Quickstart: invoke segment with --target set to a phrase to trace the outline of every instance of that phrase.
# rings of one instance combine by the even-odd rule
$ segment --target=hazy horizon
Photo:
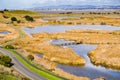
[[[99,6],[106,5],[120,5],[120,1],[118,0],[103,0],[105,1],[99,0],[64,0],[66,1],[60,0],[40,0],[42,1],[38,0],[1,0],[0,3],[0,9],[21,9],[30,8],[37,7],[41,6],[39,7],[44,6],[49,6],[53,5],[51,6],[62,5],[101,5]]]

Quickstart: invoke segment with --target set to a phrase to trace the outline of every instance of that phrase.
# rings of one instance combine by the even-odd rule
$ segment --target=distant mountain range
[[[30,8],[33,10],[81,10],[94,9],[102,9],[100,10],[105,9],[120,9],[120,5],[101,5],[103,6],[99,5],[101,6],[87,5],[60,5],[56,6],[45,6]]]

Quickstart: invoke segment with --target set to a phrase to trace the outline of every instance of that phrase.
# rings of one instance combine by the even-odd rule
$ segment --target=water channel
[[[120,27],[115,27],[104,25],[105,26],[99,25],[70,25],[72,26],[68,25],[70,26],[66,25],[65,26],[63,25],[48,25],[44,26],[37,26],[33,28],[27,28],[23,27],[22,29],[28,34],[31,34],[41,32],[46,32],[50,33],[59,32],[65,32],[66,30],[79,29],[88,29],[101,30],[120,30]]]
[[[120,80],[120,71],[109,69],[103,68],[105,67],[97,66],[93,65],[90,61],[89,57],[87,55],[90,50],[94,50],[97,46],[98,45],[86,44],[81,44],[77,45],[73,45],[63,46],[65,48],[69,48],[73,49],[74,53],[82,57],[86,60],[86,65],[84,66],[71,66],[67,65],[57,64],[57,67],[69,73],[79,76],[89,77],[92,80],[95,78],[100,77],[104,77],[108,80]],[[104,26],[97,26],[99,25],[90,26],[86,25],[85,27],[85,25],[79,26],[81,25],[77,26],[57,26],[59,25],[54,26],[50,25],[52,26],[46,26],[38,27],[38,26],[34,28],[23,28],[23,29],[27,34],[31,34],[41,32],[46,32],[50,33],[59,32],[64,32],[65,30],[78,29],[90,29],[105,30],[120,30],[120,27]],[[53,44],[59,42],[64,42],[64,40],[51,40],[50,42]]]
[[[5,31],[0,31],[0,34],[9,34],[9,32]]]

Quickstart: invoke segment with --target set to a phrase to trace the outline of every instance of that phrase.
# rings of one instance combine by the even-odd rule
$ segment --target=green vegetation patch
[[[23,10],[11,10],[13,11],[9,11],[9,13],[22,14],[38,14],[35,12]]]
[[[11,65],[11,63],[12,59],[8,56],[2,54],[1,56],[0,54],[0,64],[6,66],[6,67],[10,67]]]
[[[18,78],[13,76],[13,75],[1,74],[0,75],[0,80],[20,80],[22,79],[18,79]],[[23,80],[25,80],[24,78]]]
[[[17,18],[16,17],[12,17],[11,19],[12,23],[13,21],[17,21]]]
[[[27,21],[32,21],[30,22],[34,21],[33,17],[26,15],[25,18]]]
[[[8,49],[13,49],[15,48],[11,45],[6,45],[5,48]]]

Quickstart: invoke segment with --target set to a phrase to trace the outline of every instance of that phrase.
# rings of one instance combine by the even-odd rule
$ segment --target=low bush
[[[27,58],[32,61],[33,59],[34,61],[34,56],[32,55],[28,55]]]
[[[32,21],[30,22],[34,21],[33,17],[31,17],[27,15],[24,17],[27,21]]]
[[[101,22],[101,25],[106,25],[106,23],[105,22]]]
[[[10,11],[8,9],[4,9],[4,11]]]
[[[0,55],[0,64],[6,66],[6,67],[10,67],[11,65],[11,63],[12,59],[8,56],[4,55]]]
[[[11,45],[6,45],[5,48],[9,49],[13,49],[15,48]]]
[[[16,17],[12,17],[11,20],[12,22],[17,21],[17,18]]]

